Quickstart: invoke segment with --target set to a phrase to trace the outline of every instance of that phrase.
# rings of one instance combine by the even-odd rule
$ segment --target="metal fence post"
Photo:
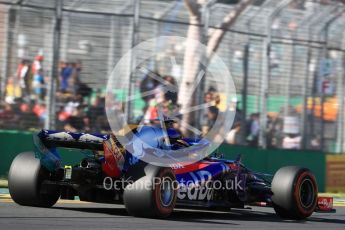
[[[6,87],[8,78],[11,72],[9,69],[13,68],[11,61],[9,64],[9,60],[11,57],[11,53],[13,44],[12,43],[18,39],[18,35],[20,30],[19,25],[20,27],[21,20],[22,8],[23,0],[19,0],[17,1],[16,1],[14,6],[10,6],[8,12],[8,16],[5,18],[4,23],[5,27],[6,25],[5,34],[6,34],[4,40],[5,42],[3,52],[3,58],[4,60],[3,65],[1,82],[0,87],[1,92],[0,95],[0,99],[5,99],[6,93]],[[17,84],[18,84],[16,77],[14,80],[16,85]],[[9,24],[12,23],[13,18],[15,19],[13,25]]]
[[[341,93],[341,105],[339,109],[340,113],[341,120],[339,121],[341,125],[340,136],[340,153],[344,153],[344,138],[345,134],[344,131],[345,127],[344,120],[344,96],[345,78],[345,67],[344,69],[345,63],[345,53],[343,50],[343,75],[342,79],[343,81]],[[345,40],[344,38],[343,40]]]
[[[154,17],[157,21],[156,20],[154,28],[155,37],[164,36],[169,36],[171,28],[170,29],[171,25],[165,25],[162,27],[160,20],[165,17],[172,11],[173,13],[169,18],[168,20],[172,20],[173,21],[176,17],[176,10],[179,9],[180,5],[178,5],[182,3],[181,1],[175,1],[171,3],[170,4],[166,9],[161,12],[157,12]],[[158,69],[156,65],[157,60],[155,59],[151,59],[149,68],[152,70],[156,70]],[[159,53],[163,43],[162,41],[161,41],[156,44],[155,49],[155,53]]]
[[[296,54],[296,49],[297,45],[296,42],[298,34],[299,29],[306,23],[310,21],[314,16],[315,18],[314,12],[313,12],[308,15],[308,16],[298,23],[297,27],[291,36],[292,48],[291,57],[292,55],[290,66],[290,70],[288,78],[288,82],[286,86],[285,93],[285,99],[286,97],[284,108],[284,117],[288,116],[290,115],[289,111],[290,107],[291,91],[291,85],[293,77],[295,74],[296,69],[296,65],[294,62]],[[304,124],[305,120],[304,117],[303,119],[305,106],[303,102],[302,119],[300,122],[300,133],[302,137],[302,141],[301,146],[303,150],[305,147],[305,136],[306,138]],[[308,42],[307,48],[308,46],[306,67],[307,69],[310,63],[310,40],[310,33],[308,33],[308,39],[307,44]],[[306,94],[307,90],[308,89],[306,89],[308,81],[307,72],[305,72],[304,79],[304,83],[302,91],[302,95],[304,99]]]
[[[69,47],[70,31],[70,14],[65,14],[64,17],[64,34],[62,35],[61,42],[61,48],[60,59],[63,61],[67,62],[67,51]]]
[[[309,80],[310,74],[310,69],[309,71],[311,60],[311,46],[310,41],[311,29],[313,24],[309,24],[308,31],[307,56],[305,70],[304,69],[305,76],[302,94],[303,98],[303,106],[301,124],[302,145],[301,148],[305,150],[307,146],[307,142],[308,124],[305,124],[309,121],[307,120],[308,110],[308,99],[307,88]]]
[[[55,96],[57,85],[57,81],[59,77],[59,68],[60,48],[61,28],[62,16],[62,12],[63,0],[55,0],[55,15],[53,43],[53,60],[52,71],[49,77],[47,96],[46,101],[47,117],[45,121],[44,127],[47,129],[54,129],[55,127],[56,108],[55,103]]]
[[[311,61],[311,46],[310,42],[311,36],[311,29],[313,24],[314,26],[314,23],[309,23],[307,28],[308,32],[307,40],[307,51],[306,56],[307,54],[304,72],[304,80],[302,90],[303,106],[301,114],[300,132],[302,137],[302,141],[301,146],[302,149],[306,149],[307,143],[307,134],[308,130],[306,122],[307,122],[308,100],[307,94],[307,90],[309,79],[309,68]],[[314,18],[314,11],[313,13],[300,23],[300,25],[304,26],[304,23],[308,22]],[[296,33],[297,35],[297,30]]]
[[[115,42],[115,35],[116,31],[115,20],[115,16],[111,15],[113,16],[110,16],[110,35],[109,42],[108,57],[107,74],[108,76],[111,74],[112,70],[114,67],[114,60]]]
[[[257,15],[261,13],[263,9],[263,4],[258,11],[247,21],[246,25],[248,33],[248,38],[244,48],[243,69],[243,78],[242,99],[242,110],[240,135],[241,136],[240,141],[241,145],[246,143],[246,137],[247,107],[248,86],[250,61],[250,60],[251,39],[249,34],[251,29],[251,24]]]
[[[322,30],[324,33],[325,38],[325,42],[323,46],[323,52],[322,56],[326,59],[329,58],[328,48],[329,38],[329,28],[332,23],[342,15],[345,11],[343,8],[340,12],[338,12],[329,20],[327,22],[323,28]],[[324,113],[325,109],[324,111],[325,96],[326,96],[324,92],[322,90],[321,95],[321,138],[321,142],[320,149],[323,150],[325,149],[325,135],[324,130],[325,126]],[[318,81],[320,78],[320,76],[318,76]]]
[[[295,71],[294,59],[296,54],[296,49],[295,51],[296,46],[294,37],[295,37],[297,33],[295,30],[294,35],[291,36],[291,41],[288,42],[292,43],[288,45],[291,46],[286,50],[288,50],[286,54],[286,55],[290,55],[291,58],[288,64],[290,64],[290,67],[288,71],[289,72],[288,75],[287,83],[285,87],[284,96],[285,96],[284,109],[284,117],[286,117],[290,115],[289,111],[290,105],[290,100],[291,80],[294,75]]]
[[[340,84],[340,88],[339,86],[338,88],[340,92],[336,92],[338,93],[338,106],[339,104],[337,119],[337,147],[338,145],[337,152],[340,153],[344,153],[344,99],[345,93],[344,95],[345,79],[345,51],[342,51],[342,62],[341,60],[342,66],[342,75],[339,74],[338,81],[337,83]],[[343,48],[345,45],[345,32],[343,33],[342,34],[342,40]]]
[[[12,13],[13,15],[13,10],[10,9],[12,8],[9,8],[8,13],[8,15],[6,16],[4,21],[5,31],[4,43],[2,57],[2,62],[1,81],[0,91],[1,90],[0,96],[0,100],[2,101],[5,99],[7,78],[8,76],[8,67],[9,69],[8,61],[10,50],[10,45],[9,45],[12,39],[11,38],[11,33],[10,26],[11,20],[10,22],[11,16]]]
[[[260,128],[259,143],[262,148],[266,149],[267,147],[266,129],[267,125],[267,110],[268,88],[268,83],[270,76],[270,55],[271,51],[272,31],[272,24],[277,15],[289,4],[294,0],[283,0],[277,7],[270,15],[268,21],[266,25],[266,38],[265,36],[262,52],[263,52],[262,59],[263,59],[262,64],[262,77],[260,95],[261,100],[260,121]]]
[[[119,37],[115,36],[118,34],[117,28],[121,27],[119,20],[116,19],[118,18],[114,15],[111,15],[109,19],[110,20],[109,35],[109,47],[107,57],[108,55],[107,68],[107,75],[109,76],[114,68],[116,56],[116,43],[118,39],[117,38]],[[115,11],[116,14],[120,14],[126,11],[131,5],[131,1],[129,1],[126,3],[121,7]]]
[[[344,143],[344,91],[345,83],[344,85],[345,79],[344,81],[345,76],[345,72],[343,69],[342,74],[342,76],[339,76],[339,80],[338,84],[339,84],[342,86],[337,89],[341,89],[340,90],[338,97],[338,102],[339,106],[338,110],[337,121],[338,125],[337,126],[337,147],[338,145],[337,152],[339,153],[343,153],[344,151],[344,146],[343,141]],[[342,59],[342,64],[344,67],[345,63],[345,55],[343,52]]]
[[[131,48],[135,47],[137,45],[139,38],[139,29],[140,9],[140,0],[133,0],[134,7],[133,18],[132,35]],[[127,94],[127,98],[130,98],[133,93],[132,89],[134,86],[134,76],[132,72],[132,68],[136,65],[136,57],[134,57],[132,52],[130,63],[129,74],[129,86]],[[131,100],[126,102],[125,115],[125,119],[129,124],[132,120],[132,115],[133,109],[131,104]]]
[[[243,78],[242,97],[242,113],[240,127],[241,127],[240,131],[241,137],[240,143],[243,144],[245,144],[246,138],[246,129],[247,109],[248,82],[249,74],[249,69],[250,49],[250,44],[249,39],[248,41],[244,48],[243,68]]]
[[[308,107],[308,99],[307,95],[305,95],[304,102],[304,112],[302,116],[302,119],[306,122],[308,126],[304,128],[305,135],[308,135],[309,137],[314,135],[315,131],[314,132],[315,128],[314,126],[315,122],[314,115],[315,117],[315,110],[316,104],[315,100],[316,92],[316,85],[315,81],[316,73],[314,73],[312,77],[312,90],[311,94],[312,98],[312,103],[311,114],[310,119],[307,119],[308,110],[307,105]],[[326,11],[322,13],[324,14],[319,15],[313,23],[309,24],[308,33],[308,52],[310,56],[309,55],[310,60],[312,56],[312,46],[311,41],[312,37],[311,35],[314,29],[312,28],[317,24],[322,22],[322,20],[330,14],[334,13],[334,9],[333,7]],[[309,59],[309,63],[306,69],[307,79],[306,86],[309,82],[310,77],[311,79],[311,72],[309,68],[310,63],[311,63]],[[308,143],[305,143],[306,147],[308,147]],[[321,40],[320,37],[319,40]]]

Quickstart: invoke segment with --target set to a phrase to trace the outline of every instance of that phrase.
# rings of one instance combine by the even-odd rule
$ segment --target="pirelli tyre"
[[[272,191],[273,193],[272,198],[273,206],[277,215],[285,219],[292,219],[299,220],[304,219],[310,216],[314,211],[317,204],[317,193],[318,195],[317,184],[315,178],[311,171],[305,168],[294,166],[287,166],[289,167],[284,167],[278,170],[274,176],[272,183]]]
[[[8,180],[9,192],[12,198],[17,204],[27,206],[50,207],[56,203],[60,196],[58,190],[49,191],[45,191],[45,193],[42,193],[41,188],[42,183],[44,180],[49,178],[49,172],[44,168],[40,165],[40,160],[36,158],[33,152],[24,152],[16,156],[12,163],[9,171]]]
[[[175,183],[176,179],[174,174],[171,168],[163,168],[147,164],[144,168],[143,166],[144,176],[136,180],[132,184],[127,185],[124,191],[124,203],[127,210],[130,215],[143,217],[164,218],[169,216],[172,212],[175,206],[177,194],[176,186]],[[130,176],[127,178],[131,178]]]

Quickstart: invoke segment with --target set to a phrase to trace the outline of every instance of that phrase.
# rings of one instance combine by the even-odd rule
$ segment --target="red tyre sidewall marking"
[[[168,215],[172,212],[176,202],[176,196],[177,190],[174,189],[174,198],[170,205],[168,207],[164,207],[162,204],[160,199],[161,195],[160,184],[155,184],[155,186],[153,194],[153,199],[155,203],[155,208],[157,209],[158,213],[164,215],[162,216]],[[168,176],[162,176],[166,174],[171,174],[173,180],[174,178],[174,177],[171,171],[166,171],[169,169],[163,169],[158,173],[157,177],[162,179],[167,177]]]
[[[317,192],[318,194],[317,186],[315,182],[315,178],[310,172],[306,171],[300,174],[294,187],[294,198],[299,212],[303,214],[304,215],[311,215],[311,213],[315,210],[317,203]],[[314,203],[307,211],[305,208],[304,209],[300,203],[300,188],[302,181],[307,177],[309,177],[310,178],[313,185],[315,194],[314,195]]]

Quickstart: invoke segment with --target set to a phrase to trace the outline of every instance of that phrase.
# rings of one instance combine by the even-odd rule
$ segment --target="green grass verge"
[[[8,181],[3,179],[0,179],[0,188],[7,188],[8,186]]]

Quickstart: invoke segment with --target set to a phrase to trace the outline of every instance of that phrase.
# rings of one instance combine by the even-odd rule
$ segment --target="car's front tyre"
[[[274,176],[272,183],[272,191],[273,193],[272,198],[273,206],[278,216],[279,216],[285,219],[294,219],[298,220],[307,218],[314,212],[317,204],[317,193],[318,195],[317,184],[315,178],[311,171],[305,168],[301,168],[296,166],[287,166],[289,167],[284,167],[278,170]]]
[[[174,183],[176,180],[175,176],[171,168],[163,168],[151,165],[146,165],[144,168],[145,175],[126,187],[124,193],[124,203],[127,210],[129,214],[134,216],[149,217],[153,217],[164,218],[169,216],[172,212],[175,206],[176,201],[177,193]]]

